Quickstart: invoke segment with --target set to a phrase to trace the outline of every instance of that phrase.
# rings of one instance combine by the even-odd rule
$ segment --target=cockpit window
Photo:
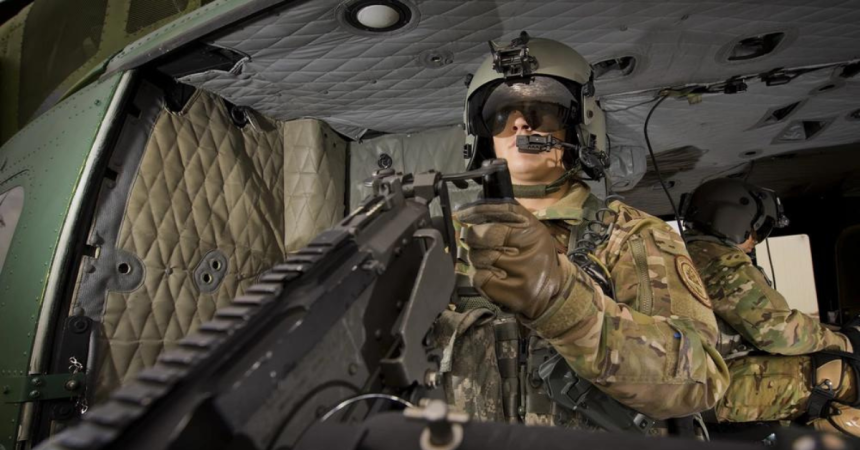
[[[24,197],[24,188],[19,186],[2,193],[0,193],[0,271],[1,273],[12,241],[13,236],[23,209]]]

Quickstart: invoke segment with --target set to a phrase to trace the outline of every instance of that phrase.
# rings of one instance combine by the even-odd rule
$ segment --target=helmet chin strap
[[[514,198],[525,198],[530,199],[547,197],[551,194],[560,191],[564,185],[569,183],[569,181],[579,169],[575,168],[567,171],[560,177],[551,183],[544,185],[522,185],[514,184],[513,188]]]

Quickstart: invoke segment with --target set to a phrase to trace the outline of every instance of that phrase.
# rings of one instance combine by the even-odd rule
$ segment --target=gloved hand
[[[472,267],[469,273],[471,284],[488,299],[530,319],[535,319],[548,309],[552,301],[558,297],[567,281],[572,275],[572,265],[565,256],[557,252],[554,238],[535,216],[516,202],[487,202],[467,205],[454,213],[454,218],[462,224],[459,240],[467,247],[467,261]]]

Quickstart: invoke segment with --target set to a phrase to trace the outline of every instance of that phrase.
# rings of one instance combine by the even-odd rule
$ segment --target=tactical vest
[[[652,419],[624,405],[577,376],[563,358],[557,354],[550,344],[519,323],[513,315],[504,312],[495,305],[482,297],[464,282],[459,289],[460,299],[453,309],[444,313],[438,322],[437,345],[444,348],[442,360],[443,383],[449,403],[468,413],[477,420],[501,421],[531,425],[550,425],[581,429],[634,432],[657,435],[666,433],[666,424]],[[593,194],[583,204],[583,219],[594,220],[601,203]],[[578,226],[570,230],[569,249],[584,235],[585,226]],[[462,358],[457,358],[455,354],[458,348]],[[642,260],[641,265],[647,268],[647,261]]]

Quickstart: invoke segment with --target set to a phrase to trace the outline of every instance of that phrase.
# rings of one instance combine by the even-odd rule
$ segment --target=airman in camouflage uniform
[[[860,422],[860,411],[842,404],[834,403],[825,409],[825,415],[833,413],[828,408],[838,408],[838,415],[830,419],[811,417],[808,411],[814,387],[830,380],[836,399],[850,403],[857,399],[854,371],[840,360],[834,360],[818,366],[810,355],[825,351],[852,352],[852,343],[845,334],[825,328],[818,319],[791,308],[783,296],[773,288],[761,269],[755,266],[747,253],[751,252],[757,240],[764,240],[780,218],[785,222],[778,199],[772,192],[735,180],[714,180],[703,185],[692,195],[686,218],[688,228],[688,249],[704,281],[722,332],[719,346],[732,374],[732,385],[715,410],[717,419],[722,422],[744,422],[790,420],[801,419],[823,429],[842,429],[855,434]]]
[[[504,98],[499,104],[505,111],[483,111],[485,123],[495,117],[503,122],[483,124],[495,132],[476,136],[474,154],[507,158],[514,183],[548,166],[565,173],[556,182],[541,186],[538,180],[525,187],[514,185],[517,201],[479,201],[456,211],[462,263],[459,269],[483,298],[466,299],[443,314],[437,326],[438,344],[444,348],[442,367],[448,400],[477,419],[586,427],[583,418],[551,401],[538,374],[539,367],[557,352],[578,375],[623,404],[656,419],[687,416],[715,406],[729,384],[727,369],[716,348],[717,328],[707,295],[681,240],[666,223],[615,200],[600,216],[606,228],[590,258],[616,295],[613,300],[586,270],[572,263],[567,256],[586,224],[604,204],[591,195],[586,185],[570,176],[578,165],[567,157],[576,153],[555,147],[550,155],[520,153],[511,143],[514,135],[571,136],[578,125],[579,136],[592,136],[585,144],[601,151],[606,140],[602,112],[590,96],[575,100],[588,111],[563,111],[563,116],[579,121],[575,126],[549,127],[558,104],[543,109],[538,98],[526,98],[522,104]],[[590,67],[578,53],[558,42],[533,39],[525,52],[539,61],[533,75],[548,71],[547,78],[589,83]],[[470,87],[470,95],[492,81],[492,60],[488,60],[478,71]],[[524,89],[513,88],[517,93],[556,92],[539,76],[532,76]],[[552,58],[577,66],[581,73],[567,76]],[[475,134],[470,112],[482,108],[467,101],[467,130]],[[495,146],[488,147],[481,148],[481,139],[495,138]],[[515,85],[518,77],[511,77],[501,86]],[[571,100],[559,99],[559,104],[570,104]],[[531,195],[542,189],[545,195]]]
[[[749,343],[759,350],[775,355],[805,355],[824,350],[851,350],[849,341],[843,334],[824,328],[818,319],[791,308],[781,294],[773,289],[763,273],[743,250],[730,243],[700,239],[701,235],[694,232],[690,236],[688,249],[704,281],[709,294],[713,301],[715,314]]]

